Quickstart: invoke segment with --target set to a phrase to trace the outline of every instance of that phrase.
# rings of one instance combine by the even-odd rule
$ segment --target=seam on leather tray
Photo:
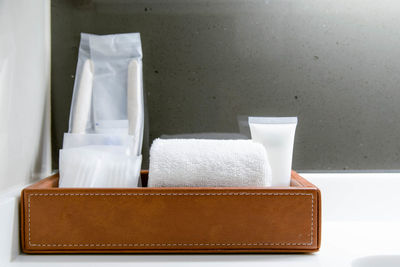
[[[298,246],[313,245],[314,217],[314,197],[312,193],[251,193],[241,192],[239,193],[33,193],[28,195],[28,242],[30,246],[57,247],[153,247],[157,247],[164,246],[162,247],[177,246],[267,246]],[[145,195],[165,196],[171,195],[175,196],[200,195],[210,196],[219,195],[250,196],[259,195],[275,195],[292,196],[296,195],[307,196],[307,195],[311,196],[311,224],[310,243],[281,242],[277,242],[273,243],[265,242],[231,243],[134,243],[124,244],[120,243],[112,244],[108,243],[98,244],[37,244],[31,243],[31,210],[30,212],[31,204],[31,196],[147,196]]]

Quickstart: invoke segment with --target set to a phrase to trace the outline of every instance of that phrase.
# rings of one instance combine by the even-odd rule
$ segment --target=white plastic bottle
[[[271,167],[272,175],[272,186],[289,186],[290,184],[292,159],[295,131],[297,124],[297,117],[249,117],[249,123],[252,140],[263,144],[267,152]]]

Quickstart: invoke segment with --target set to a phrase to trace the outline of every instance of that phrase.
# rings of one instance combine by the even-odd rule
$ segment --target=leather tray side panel
[[[71,189],[55,187],[54,177],[49,177],[47,181],[41,180],[40,184],[24,189],[21,201],[21,234],[23,251],[27,253],[229,253],[252,252],[309,252],[318,251],[320,244],[320,191],[312,185],[282,188],[142,188],[120,189]]]

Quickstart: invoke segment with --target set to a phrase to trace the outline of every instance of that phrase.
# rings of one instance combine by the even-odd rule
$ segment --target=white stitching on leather
[[[201,195],[254,195],[309,195],[313,196],[312,195],[311,193],[255,193],[242,192],[238,193],[33,193],[28,195],[31,196],[71,196],[69,195],[76,196],[104,196],[115,195],[119,196],[134,195],[140,195],[138,196],[147,195]]]
[[[314,217],[313,219],[314,211],[314,197],[312,193],[255,193],[241,192],[239,193],[38,193],[28,194],[28,241],[30,246],[47,247],[147,247],[186,246],[305,246],[313,245]],[[148,196],[146,195],[154,196],[186,196],[190,195],[201,196],[220,196],[218,195],[227,196],[243,196],[266,195],[270,195],[279,196],[277,195],[290,196],[298,195],[307,196],[311,196],[311,224],[310,243],[294,243],[290,242],[272,243],[265,242],[247,243],[142,243],[120,244],[46,244],[37,244],[31,243],[31,218],[30,214],[31,202],[31,196]]]

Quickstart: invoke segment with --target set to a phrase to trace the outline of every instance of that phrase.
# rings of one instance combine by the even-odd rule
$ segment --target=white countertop
[[[400,202],[400,197],[398,193],[400,185],[400,173],[307,173],[302,175],[321,189],[323,206],[322,239],[321,251],[313,254],[283,254],[189,255],[31,255],[21,254],[19,248],[18,219],[18,201],[17,196],[23,187],[17,187],[1,194],[0,201],[0,237],[0,266],[85,266],[90,263],[99,266],[153,266],[202,266],[206,264],[210,266],[241,266],[245,265],[258,266],[307,266],[352,266],[357,267],[370,266],[374,260],[380,262],[386,261],[388,266],[400,266],[400,214],[398,206]],[[371,256],[371,258],[358,260],[356,259]],[[389,255],[380,258],[379,255]]]

